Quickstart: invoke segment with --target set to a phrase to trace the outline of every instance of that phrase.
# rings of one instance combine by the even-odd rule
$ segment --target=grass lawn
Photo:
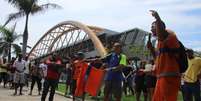
[[[135,101],[135,96],[129,95],[131,96],[123,96],[122,101]],[[58,91],[64,93],[65,91],[65,84],[59,84],[58,87]],[[182,98],[182,96],[180,92],[179,91],[179,96],[177,101],[183,101]],[[100,97],[100,99],[104,99],[103,98],[103,92]],[[91,99],[88,95],[87,98],[88,99],[90,100]],[[141,97],[141,100],[143,101],[143,97]],[[102,101],[103,100],[101,100],[101,101]]]

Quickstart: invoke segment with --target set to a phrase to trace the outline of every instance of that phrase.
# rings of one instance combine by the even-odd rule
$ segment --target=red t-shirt
[[[56,62],[52,61],[50,61],[49,58],[46,62],[47,66],[47,74],[46,79],[51,79],[55,80],[59,79],[60,74],[59,69],[61,69],[62,68],[61,63],[61,61],[60,60],[56,60]]]

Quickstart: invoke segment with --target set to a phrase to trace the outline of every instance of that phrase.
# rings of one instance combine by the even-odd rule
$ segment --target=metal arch
[[[65,28],[64,29],[61,27],[68,27],[68,29],[72,28],[76,28],[80,29],[86,33],[92,41],[95,47],[102,57],[103,56],[106,54],[106,51],[105,51],[103,46],[99,39],[97,37],[95,33],[100,32],[104,29],[98,27],[92,26],[87,26],[81,23],[74,21],[67,21],[60,23],[55,26],[46,32],[39,40],[34,46],[30,52],[28,56],[29,56],[29,59],[32,54],[34,54],[36,58],[38,54],[39,55],[45,55],[45,54],[42,54],[44,53],[46,52],[47,55],[49,52],[50,54],[51,49],[54,45],[57,40],[64,34]],[[46,47],[46,48],[40,43],[43,43],[45,41],[47,46]],[[47,51],[45,50],[41,50],[40,49],[43,48],[45,49],[48,48]],[[60,32],[61,29],[64,32]],[[59,30],[59,32],[56,31],[57,30]],[[36,53],[33,52],[37,51],[36,52]],[[40,51],[39,53],[39,49]],[[43,52],[43,53],[40,53],[42,52]],[[55,32],[54,31],[55,29]],[[45,39],[46,38],[48,39]]]
[[[48,52],[52,52],[52,49],[54,45],[60,37],[69,32],[73,30],[78,30],[80,28],[75,28],[77,27],[70,29],[69,29],[63,32],[58,36],[56,37],[50,46],[48,50]],[[104,30],[93,26],[87,26],[95,33],[103,31]]]

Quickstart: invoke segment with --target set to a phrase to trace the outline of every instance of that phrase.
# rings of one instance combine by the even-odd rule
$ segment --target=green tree
[[[60,8],[60,6],[56,4],[50,3],[40,5],[38,4],[38,0],[5,0],[7,1],[12,5],[18,9],[18,12],[10,14],[8,18],[8,19],[4,25],[4,26],[8,24],[11,21],[25,16],[26,20],[25,18],[25,26],[23,34],[23,43],[22,52],[25,57],[26,52],[28,37],[28,22],[30,14],[33,15],[40,12],[44,11],[50,8]]]
[[[8,56],[8,61],[12,60],[11,59],[11,54],[13,48],[13,53],[16,53],[16,55],[20,53],[21,51],[21,47],[17,44],[15,42],[22,37],[22,34],[17,34],[15,31],[16,24],[11,28],[9,29],[2,26],[0,26],[0,54],[3,55]]]

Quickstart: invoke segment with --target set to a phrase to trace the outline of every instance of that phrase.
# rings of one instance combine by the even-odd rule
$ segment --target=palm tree
[[[44,11],[50,8],[60,8],[60,6],[56,4],[50,3],[45,4],[41,5],[38,4],[38,0],[6,0],[10,3],[19,10],[18,11],[18,12],[10,14],[8,18],[8,19],[4,25],[4,26],[10,22],[12,20],[14,20],[25,16],[26,17],[25,26],[23,34],[23,45],[22,52],[25,57],[26,52],[28,37],[28,22],[30,13],[32,15],[33,15],[42,11]]]
[[[1,56],[2,54],[6,56],[8,56],[8,60],[10,63],[11,57],[11,51],[12,53],[11,49],[15,50],[14,51],[14,53],[16,53],[16,55],[20,53],[21,51],[21,47],[13,42],[17,41],[20,37],[21,39],[22,35],[23,34],[17,34],[15,31],[16,24],[12,27],[14,28],[9,29],[2,26],[0,26],[0,52]]]

